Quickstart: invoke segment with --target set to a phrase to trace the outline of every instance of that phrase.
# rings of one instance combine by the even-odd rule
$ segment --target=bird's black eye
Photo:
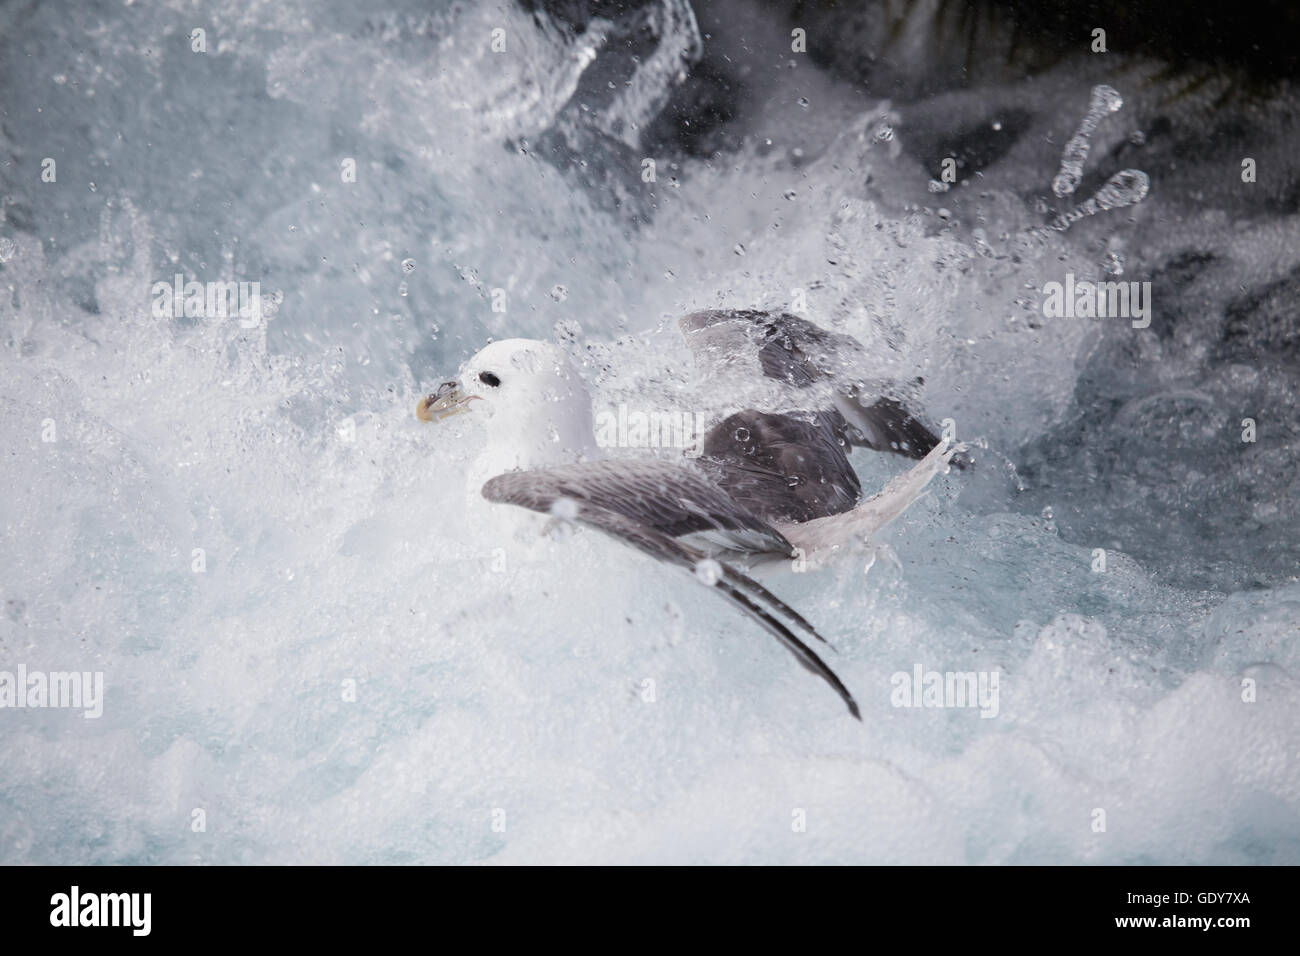
[[[498,376],[491,372],[486,371],[480,373],[478,377],[481,382],[487,386],[495,388],[500,386],[501,382]]]

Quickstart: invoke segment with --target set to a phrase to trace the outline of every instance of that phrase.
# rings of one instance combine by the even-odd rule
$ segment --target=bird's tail
[[[932,478],[946,467],[953,456],[963,448],[940,439],[926,456],[909,470],[891,479],[879,493],[863,501],[850,511],[797,524],[783,525],[778,528],[794,546],[810,557],[823,550],[865,542],[922,496]]]

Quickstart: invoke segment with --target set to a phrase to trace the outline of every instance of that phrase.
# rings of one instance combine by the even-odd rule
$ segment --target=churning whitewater
[[[0,863],[1295,863],[1300,861],[1300,515],[1296,511],[1300,370],[1291,320],[1300,272],[1300,220],[1273,171],[1290,169],[1291,93],[1236,100],[1216,78],[1188,83],[1122,51],[1037,62],[1032,80],[1003,72],[1003,47],[970,43],[967,80],[953,83],[921,47],[868,58],[872,22],[790,19],[783,5],[658,0],[578,24],[538,3],[196,3],[145,0],[113,8],[10,4],[0,11],[0,339],[1,673],[91,675],[77,705],[0,707]],[[543,343],[552,378],[527,398],[540,417],[489,407],[511,380],[482,354],[513,339]],[[670,413],[699,432],[656,449],[607,427],[623,417]],[[1068,315],[1065,288],[1094,290],[1140,283],[1125,316]],[[775,489],[785,452],[821,469],[827,480]],[[918,62],[932,84],[852,72]],[[1240,178],[1243,155],[1258,163],[1259,183]],[[848,541],[827,537],[856,512]]]

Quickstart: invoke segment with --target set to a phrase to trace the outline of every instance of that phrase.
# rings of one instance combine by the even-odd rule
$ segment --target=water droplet
[[[560,284],[556,284],[550,291],[550,297],[557,302],[562,302],[568,299],[568,292],[566,287]]]
[[[398,290],[399,296],[406,297],[408,294],[408,285],[406,281],[402,281],[399,285]]]
[[[7,237],[0,237],[0,262],[7,262],[15,255],[17,250],[16,243],[11,239]]]
[[[733,436],[736,441],[742,443],[748,443],[750,436],[749,432],[744,426],[736,429]]]
[[[783,198],[791,201],[795,199],[798,193],[793,189],[789,189],[791,190],[786,190],[783,194]]]
[[[798,102],[799,106],[804,109],[808,109],[810,104],[808,99],[805,97],[799,97]]]
[[[575,521],[578,515],[578,504],[574,499],[566,497],[559,497],[551,505],[549,509],[550,516],[562,521]]]
[[[1109,113],[1119,110],[1123,104],[1122,98],[1115,88],[1105,85],[1097,85],[1092,90],[1088,110],[1074,135],[1068,142],[1063,150],[1060,169],[1052,184],[1053,191],[1059,198],[1072,194],[1080,182],[1090,146],[1090,138],[1103,118]]]
[[[711,558],[705,558],[695,564],[694,573],[697,579],[704,584],[711,587],[717,584],[722,577],[722,568],[718,561]]]
[[[733,247],[733,252],[738,256],[743,256],[747,253],[743,244],[738,243]]]
[[[928,191],[931,193],[944,193],[948,191],[950,187],[950,184],[932,179],[928,182]]]
[[[1150,178],[1143,170],[1127,169],[1116,174],[1098,191],[1094,198],[1100,209],[1107,210],[1132,205],[1142,201],[1147,195],[1150,185]]]
[[[402,260],[401,266],[404,273],[408,274],[414,271],[416,264],[414,260],[410,258]]]
[[[581,325],[578,321],[571,319],[564,319],[556,322],[553,327],[553,331],[556,338],[560,341],[576,342],[582,337],[582,329]]]

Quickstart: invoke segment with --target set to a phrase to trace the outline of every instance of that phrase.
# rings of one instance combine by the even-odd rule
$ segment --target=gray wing
[[[707,310],[684,315],[679,324],[687,344],[698,358],[715,358],[717,354],[734,354],[737,350],[754,352],[763,375],[797,390],[819,386],[830,391],[832,408],[820,409],[841,439],[852,445],[921,459],[938,444],[939,439],[907,406],[915,401],[914,388],[895,384],[867,383],[857,373],[866,350],[852,336],[831,332],[794,315],[753,310]]]
[[[518,505],[540,513],[550,513],[561,498],[574,503],[574,518],[658,560],[692,572],[711,554],[678,538],[711,528],[727,535],[738,532],[741,543],[766,538],[773,546],[766,550],[793,553],[784,536],[730,500],[692,468],[652,461],[609,461],[509,473],[490,479],[481,490],[486,500]],[[755,580],[719,560],[720,576],[714,587],[720,594],[779,640],[804,668],[822,678],[837,692],[855,718],[861,720],[858,705],[835,673],[792,631],[795,627],[824,642],[824,638],[800,615]]]
[[[731,498],[703,472],[689,464],[652,459],[613,459],[505,474],[492,479],[483,487],[483,495],[494,501],[505,501],[545,513],[561,498],[620,514],[637,524],[675,539],[689,536],[696,546],[711,553],[724,551],[791,556],[794,549],[787,539],[769,523]]]
[[[832,381],[856,366],[864,353],[862,345],[850,336],[825,330],[811,322],[790,314],[749,310],[705,310],[684,315],[679,321],[679,326],[688,345],[696,355],[711,352],[727,354],[742,351],[754,352],[766,377],[784,382],[797,388],[807,387],[817,382]]]
[[[768,521],[799,523],[851,510],[861,498],[861,484],[846,455],[847,444],[839,433],[832,415],[816,414],[806,416],[763,413],[747,410],[729,416],[709,431],[704,440],[699,466],[736,502]]]

